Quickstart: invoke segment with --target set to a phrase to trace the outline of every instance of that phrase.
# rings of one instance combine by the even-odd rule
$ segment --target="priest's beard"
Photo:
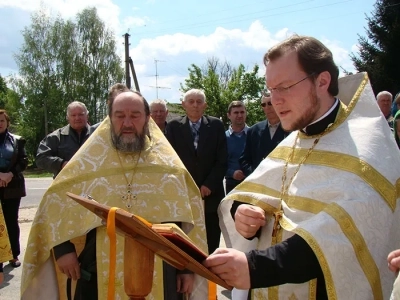
[[[309,99],[305,100],[309,104],[303,115],[302,115],[290,125],[289,124],[289,128],[283,128],[288,131],[300,130],[306,127],[314,121],[315,121],[319,110],[320,110],[320,100],[317,96],[315,87],[314,86],[310,88],[309,97]]]
[[[148,123],[147,121],[144,126],[141,134],[138,134],[136,128],[132,127],[123,127],[120,131],[127,130],[131,130],[134,134],[133,138],[129,137],[125,137],[121,134],[116,134],[112,122],[110,127],[112,143],[115,149],[122,152],[127,153],[137,153],[141,151],[145,148],[146,137],[149,132]]]

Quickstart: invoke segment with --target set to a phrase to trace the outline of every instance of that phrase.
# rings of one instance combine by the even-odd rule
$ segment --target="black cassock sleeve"
[[[328,299],[327,297],[324,276],[318,260],[310,246],[298,235],[294,236],[278,244],[263,250],[252,250],[246,254],[249,265],[251,284],[251,289],[274,286],[289,283],[303,283],[316,278],[317,280],[317,299]]]

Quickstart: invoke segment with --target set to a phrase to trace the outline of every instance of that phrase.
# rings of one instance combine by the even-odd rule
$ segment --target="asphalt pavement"
[[[27,196],[22,199],[19,214],[20,236],[21,254],[19,258],[22,264],[25,252],[30,229],[38,206],[41,200],[43,195],[52,182],[52,177],[46,178],[27,178],[26,180]],[[4,263],[4,281],[2,285],[0,285],[0,300],[20,300],[20,286],[22,270],[22,267],[16,268],[12,268],[8,263]],[[218,300],[224,300],[231,299],[231,292],[218,286]],[[221,246],[224,246],[224,242],[221,238]]]

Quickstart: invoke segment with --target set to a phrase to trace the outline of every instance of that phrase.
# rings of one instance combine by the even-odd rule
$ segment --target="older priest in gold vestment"
[[[98,299],[107,299],[109,268],[109,240],[100,218],[68,198],[66,192],[89,195],[99,202],[112,207],[120,207],[153,223],[172,222],[179,223],[183,229],[202,250],[206,251],[207,247],[204,223],[204,214],[199,191],[180,160],[156,125],[149,117],[149,107],[144,98],[138,93],[128,91],[120,84],[121,90],[116,90],[109,107],[109,115],[59,174],[44,196],[34,220],[29,238],[24,261],[21,288],[22,299],[66,299],[66,283],[67,276],[74,279],[79,277],[79,267],[76,263],[76,256],[87,238],[95,233],[97,270],[97,283]],[[183,274],[178,284],[181,291],[191,293],[191,299],[207,299],[207,281],[192,274]],[[124,237],[117,236],[117,264],[115,274],[115,299],[125,299],[123,266],[124,262]],[[152,293],[146,299],[163,299],[163,273],[160,262],[157,258]],[[56,253],[60,244],[68,248],[69,240],[77,250],[61,256]],[[97,290],[87,290],[93,294]]]
[[[376,103],[367,74],[362,73],[340,79],[338,84],[338,69],[333,61],[332,53],[319,41],[311,37],[293,36],[270,49],[265,57],[267,87],[271,91],[272,103],[279,116],[284,130],[295,130],[277,146],[252,174],[226,197],[220,205],[222,229],[227,245],[236,249],[219,249],[207,258],[204,264],[236,288],[231,299],[309,299],[350,300],[389,299],[394,277],[387,268],[387,253],[400,247],[400,215],[399,200],[400,156],[390,130]],[[233,200],[249,203],[240,205],[236,212],[230,212]]]

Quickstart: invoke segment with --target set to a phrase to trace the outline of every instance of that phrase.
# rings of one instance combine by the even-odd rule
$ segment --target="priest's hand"
[[[177,292],[182,293],[190,294],[193,292],[194,280],[194,274],[177,274]]]
[[[400,248],[389,253],[387,260],[388,260],[388,265],[389,269],[393,272],[398,273],[400,269]]]
[[[239,181],[244,179],[245,177],[245,176],[242,170],[235,170],[232,177],[236,180],[238,180]]]
[[[256,206],[245,204],[240,204],[235,214],[235,227],[237,231],[241,235],[246,238],[251,238],[256,234],[260,227],[265,225],[265,211],[261,208]]]
[[[248,262],[245,253],[231,248],[219,248],[213,252],[203,263],[204,266],[224,280],[230,285],[238,289],[250,289],[250,276]]]
[[[68,278],[73,278],[71,279],[76,280],[80,278],[80,268],[76,253],[77,252],[72,252],[61,256],[56,261],[60,271],[65,274]]]
[[[204,185],[203,184],[200,188],[200,190],[202,198],[206,198],[205,197],[210,195],[211,194],[211,190],[208,187]]]

